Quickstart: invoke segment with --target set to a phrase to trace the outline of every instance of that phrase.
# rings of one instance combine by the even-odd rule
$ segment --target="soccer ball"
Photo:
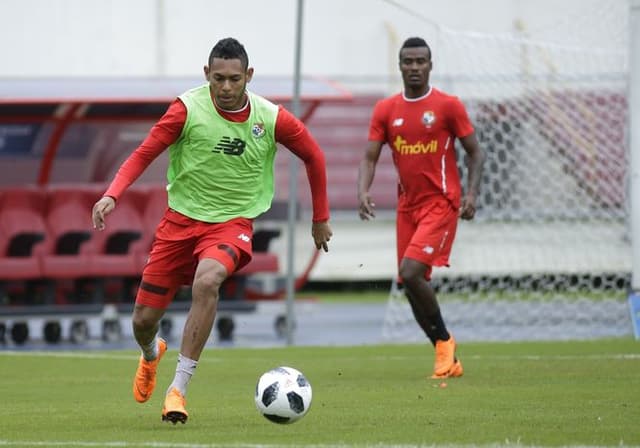
[[[255,393],[255,405],[265,418],[275,423],[284,424],[292,423],[302,418],[309,410],[312,399],[312,389],[310,384],[302,373],[294,368],[282,366],[266,372],[260,377],[257,383]]]

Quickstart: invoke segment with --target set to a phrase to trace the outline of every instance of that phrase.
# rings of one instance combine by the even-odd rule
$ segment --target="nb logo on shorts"
[[[243,233],[239,235],[238,234],[238,239],[239,239],[245,242],[250,242],[250,238],[245,234]]]
[[[222,153],[228,155],[238,156],[243,154],[246,146],[246,142],[238,138],[232,138],[225,136],[223,136],[218,144],[213,148],[212,152],[217,153]]]

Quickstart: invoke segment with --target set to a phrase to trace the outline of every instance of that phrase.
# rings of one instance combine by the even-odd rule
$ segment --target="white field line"
[[[531,354],[513,355],[463,355],[464,359],[485,360],[530,360],[534,361],[543,360],[573,360],[582,359],[605,360],[635,360],[640,359],[640,353],[620,353],[616,354],[605,354],[583,355],[535,355]],[[404,356],[375,356],[369,358],[381,361],[396,360],[414,360],[416,357]]]
[[[614,353],[610,354],[584,355],[537,355],[533,354],[511,355],[469,355],[463,357],[466,359],[485,360],[529,360],[533,361],[590,359],[595,360],[636,360],[640,359],[640,353]],[[59,358],[86,359],[121,360],[125,361],[138,360],[140,355],[126,355],[68,351],[24,351],[0,350],[0,357],[36,357]],[[374,361],[405,360],[414,360],[415,358],[411,356],[381,356],[373,355],[356,358],[360,361],[364,359],[370,359]],[[205,353],[205,356],[199,361],[210,362],[220,362],[220,358]],[[249,360],[252,358],[244,358],[244,360]]]
[[[540,445],[521,445],[517,441],[511,442],[507,439],[504,444],[478,445],[436,445],[414,445],[404,444],[398,445],[376,444],[326,444],[292,445],[246,444],[201,444],[179,443],[149,442],[129,442],[123,441],[101,442],[63,441],[45,441],[37,442],[0,440],[0,446],[21,447],[29,446],[36,447],[85,447],[89,448],[98,447],[133,448],[280,448],[284,447],[325,448],[548,448]],[[567,445],[553,448],[635,448],[629,445],[620,444],[611,446]]]

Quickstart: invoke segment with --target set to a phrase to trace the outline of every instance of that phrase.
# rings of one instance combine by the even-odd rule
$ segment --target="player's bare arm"
[[[322,249],[326,252],[328,252],[328,243],[332,235],[332,231],[328,221],[322,222],[314,222],[312,225],[312,236],[314,240],[315,245],[318,250]]]
[[[479,190],[483,167],[486,156],[480,147],[475,133],[473,133],[460,139],[460,141],[467,155],[468,183],[465,195],[461,199],[460,215],[461,219],[470,220],[475,216],[476,207],[475,203]]]
[[[369,190],[375,175],[375,169],[380,155],[383,142],[374,141],[370,141],[365,151],[365,154],[359,166],[357,187],[358,191],[359,215],[362,220],[368,220],[375,217],[375,204],[369,194]]]
[[[109,196],[104,196],[95,203],[92,210],[92,219],[94,228],[99,230],[103,230],[106,226],[105,222],[105,218],[115,207],[115,199]]]

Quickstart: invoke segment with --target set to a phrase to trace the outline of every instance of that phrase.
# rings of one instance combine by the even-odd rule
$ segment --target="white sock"
[[[175,387],[184,396],[186,396],[187,388],[189,382],[197,367],[198,361],[193,360],[186,357],[179,353],[178,358],[178,363],[176,369],[175,376],[168,390]]]
[[[143,358],[147,361],[152,361],[157,358],[159,353],[158,346],[157,336],[147,345],[141,345],[142,354]]]

